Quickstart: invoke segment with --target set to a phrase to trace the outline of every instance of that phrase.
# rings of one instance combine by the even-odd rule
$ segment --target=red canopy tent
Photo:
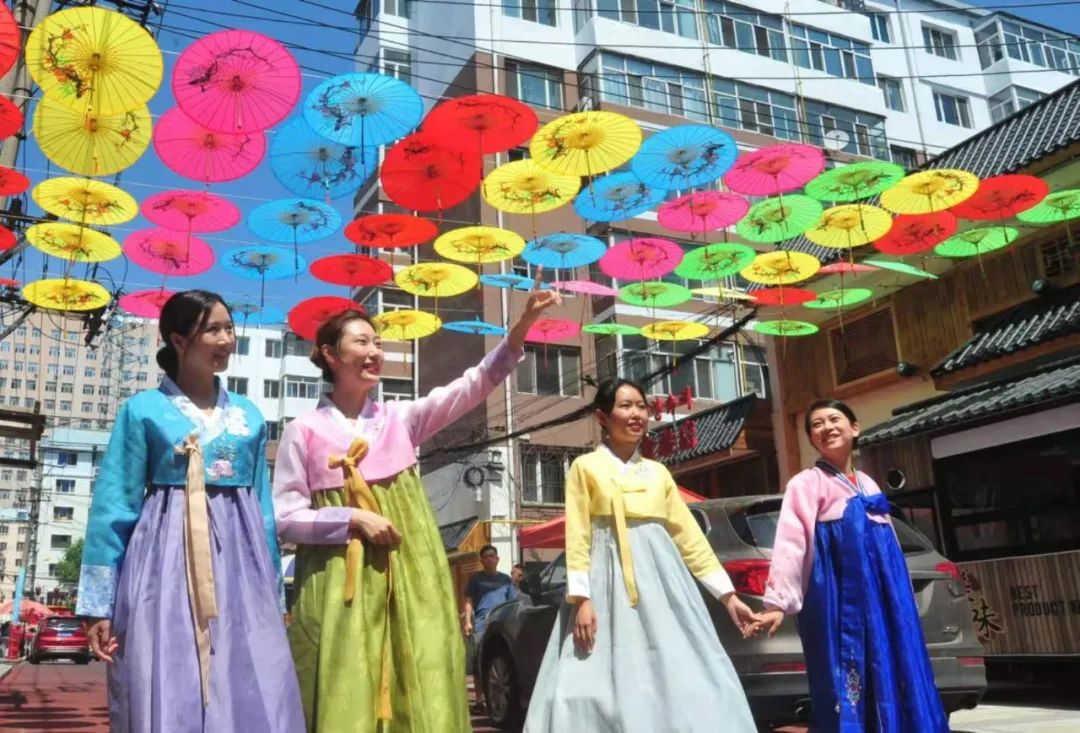
[[[519,530],[519,545],[523,548],[535,549],[539,548],[548,549],[562,549],[565,545],[565,514],[554,519]],[[679,486],[680,493],[686,502],[706,501],[706,497],[700,495]]]

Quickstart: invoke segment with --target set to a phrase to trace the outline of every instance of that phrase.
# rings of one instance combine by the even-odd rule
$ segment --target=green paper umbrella
[[[588,324],[583,326],[582,330],[587,333],[602,335],[640,335],[642,330],[638,327],[616,323],[601,323],[597,324]]]
[[[789,196],[767,198],[752,206],[744,218],[737,223],[736,228],[739,235],[749,241],[765,243],[774,243],[793,238],[801,234],[817,222],[823,211],[822,205],[815,199],[802,195],[789,195]]]
[[[819,328],[815,325],[807,322],[791,320],[774,320],[757,322],[753,327],[755,331],[766,335],[779,336],[804,336],[811,335],[818,332]]]
[[[757,253],[750,246],[734,243],[716,243],[696,248],[686,253],[683,259],[674,272],[682,278],[696,280],[715,280],[735,274],[750,265]]]
[[[862,263],[873,266],[893,271],[904,274],[931,279],[938,279],[937,275],[902,262],[888,260],[872,259],[866,259]]]
[[[996,226],[971,229],[956,235],[935,247],[934,252],[940,256],[958,258],[965,258],[978,256],[1007,246],[1017,239],[1019,233],[1016,228]]]
[[[807,183],[804,190],[806,195],[821,201],[842,202],[850,202],[865,199],[881,193],[902,179],[905,175],[904,167],[896,164],[878,161],[864,161],[826,170]]]
[[[1017,219],[1029,223],[1043,224],[1054,223],[1080,218],[1080,189],[1068,189],[1049,194],[1040,204],[1017,214]]]
[[[634,305],[653,307],[668,307],[687,302],[692,298],[692,293],[688,288],[675,284],[663,282],[643,282],[629,284],[619,289],[619,298],[624,302]]]
[[[873,290],[865,288],[850,288],[827,291],[819,294],[816,300],[804,303],[804,307],[815,309],[836,309],[845,308],[865,301],[873,297]]]

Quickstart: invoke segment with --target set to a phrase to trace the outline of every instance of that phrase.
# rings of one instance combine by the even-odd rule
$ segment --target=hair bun
[[[313,365],[322,370],[327,369],[327,364],[324,355],[322,354],[321,347],[317,344],[313,344],[309,359]]]
[[[171,377],[175,376],[179,368],[179,360],[178,355],[174,347],[167,343],[159,349],[156,354],[156,361],[158,365],[165,373]]]

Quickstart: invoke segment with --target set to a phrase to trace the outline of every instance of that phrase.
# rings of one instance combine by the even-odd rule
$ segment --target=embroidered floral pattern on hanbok
[[[246,437],[252,434],[247,422],[244,409],[239,406],[231,405],[224,410],[224,418],[225,431],[231,435],[242,436]]]
[[[861,698],[862,682],[860,673],[853,664],[850,663],[846,671],[845,682],[845,693],[847,701],[852,707],[857,706]]]
[[[223,478],[231,478],[234,474],[233,463],[237,456],[236,447],[233,443],[226,441],[221,441],[215,448],[213,455],[213,459],[206,468],[207,474],[211,479],[215,480]]]

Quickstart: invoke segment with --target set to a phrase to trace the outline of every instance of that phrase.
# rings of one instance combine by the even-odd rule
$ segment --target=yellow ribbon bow
[[[358,470],[358,465],[368,453],[369,445],[363,438],[354,438],[345,456],[330,455],[329,460],[329,469],[342,468],[344,476],[343,489],[348,506],[376,513],[382,514],[376,498],[370,486]],[[392,662],[389,613],[393,590],[389,548],[385,548],[386,553],[385,562],[387,581],[386,614],[377,716],[381,720],[392,720],[392,711],[390,697],[390,686]],[[357,593],[364,557],[364,544],[361,537],[353,535],[349,540],[346,552],[346,576],[342,599],[347,603],[351,603]]]
[[[209,660],[211,648],[209,620],[218,616],[211,550],[208,504],[206,491],[203,453],[196,434],[192,433],[175,451],[179,454],[186,454],[188,458],[185,511],[185,527],[184,546],[189,602],[193,618],[200,673],[202,697],[204,707],[209,703]]]

